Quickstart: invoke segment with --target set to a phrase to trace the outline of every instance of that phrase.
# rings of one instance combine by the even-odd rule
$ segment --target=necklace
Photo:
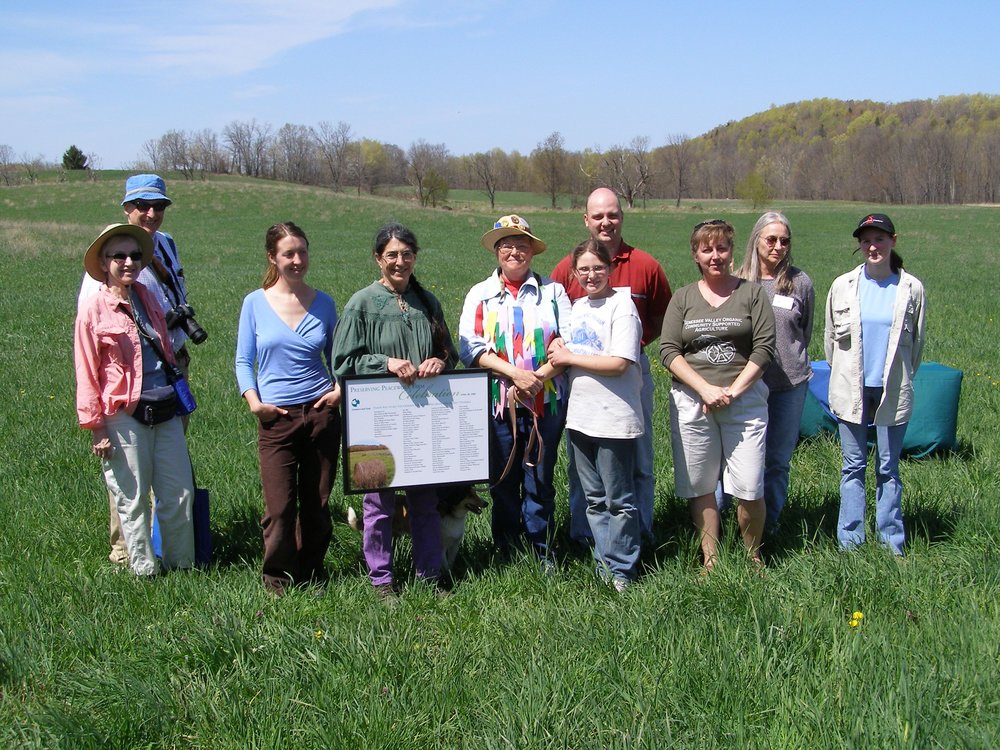
[[[403,299],[402,294],[406,292],[401,293],[391,286],[385,283],[380,281],[386,289],[395,299],[401,312],[406,313],[409,311],[409,304]]]

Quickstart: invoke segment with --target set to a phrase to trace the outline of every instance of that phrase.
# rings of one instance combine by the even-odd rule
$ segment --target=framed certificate
[[[342,471],[345,494],[354,494],[389,488],[401,488],[440,484],[488,482],[490,477],[489,436],[491,372],[485,369],[448,371],[432,378],[421,378],[408,386],[392,375],[346,376],[341,379],[343,424]]]

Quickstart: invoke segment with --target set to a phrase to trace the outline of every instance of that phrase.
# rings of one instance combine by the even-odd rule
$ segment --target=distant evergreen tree
[[[69,170],[82,170],[88,168],[88,158],[76,145],[71,145],[65,152],[62,158],[62,164],[64,169]]]

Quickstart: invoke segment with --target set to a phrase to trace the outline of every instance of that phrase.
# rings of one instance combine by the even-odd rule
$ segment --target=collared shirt
[[[131,414],[139,400],[142,389],[143,360],[138,331],[128,309],[128,302],[120,298],[103,283],[97,293],[85,299],[78,310],[74,333],[74,358],[77,386],[77,415],[82,428],[95,429],[103,426],[105,417],[113,415],[122,409]],[[137,281],[131,288],[146,310],[161,344],[168,339],[164,316],[146,288]],[[173,365],[174,359],[171,347],[164,347],[167,358]]]
[[[831,286],[826,303],[824,342],[825,356],[831,367],[829,386],[829,406],[834,415],[845,422],[860,424],[863,413],[864,376],[862,318],[859,286],[864,264],[838,277]],[[913,378],[921,362],[926,330],[926,300],[924,287],[916,277],[901,269],[887,345],[883,375],[883,396],[872,421],[877,425],[899,425],[908,422],[913,408]]]
[[[547,348],[551,341],[560,335],[560,326],[568,327],[571,315],[571,303],[562,285],[532,272],[514,296],[505,288],[498,269],[488,278],[472,287],[465,299],[459,325],[460,359],[470,368],[483,353],[491,352],[522,370],[534,371],[547,361]],[[536,413],[543,413],[543,403],[553,412],[558,409],[557,400],[563,397],[566,379],[564,374],[547,381],[534,406]],[[506,391],[512,383],[499,375],[493,382],[492,402],[495,415],[501,415],[506,407]]]

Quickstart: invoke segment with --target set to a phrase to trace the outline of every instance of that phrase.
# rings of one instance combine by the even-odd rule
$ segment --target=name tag
[[[794,300],[792,297],[784,295],[776,294],[773,299],[773,307],[789,310],[793,310]]]

